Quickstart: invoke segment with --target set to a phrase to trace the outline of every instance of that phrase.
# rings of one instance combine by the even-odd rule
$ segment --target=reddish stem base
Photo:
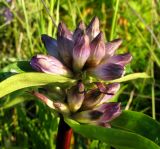
[[[61,115],[58,129],[58,131],[56,145],[56,149],[69,149],[70,147],[70,145],[72,134],[73,133],[71,127],[66,124],[62,116]]]

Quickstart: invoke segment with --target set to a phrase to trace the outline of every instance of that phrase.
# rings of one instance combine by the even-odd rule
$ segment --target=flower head
[[[87,27],[85,27],[84,23],[80,22],[74,32],[69,31],[65,24],[61,22],[58,26],[57,40],[52,38],[47,35],[42,35],[42,40],[48,52],[50,61],[47,61],[49,67],[49,63],[53,65],[57,66],[57,63],[61,64],[60,69],[61,67],[65,68],[64,74],[58,73],[62,75],[67,75],[66,71],[71,72],[75,76],[81,72],[86,72],[87,74],[102,80],[109,80],[116,79],[120,77],[124,74],[124,69],[125,65],[131,61],[132,57],[129,53],[117,55],[115,53],[117,48],[121,45],[122,41],[121,39],[117,39],[110,42],[105,43],[102,33],[99,28],[99,19],[95,16],[91,21]],[[44,65],[40,65],[41,61],[37,60],[39,56],[35,56],[31,61],[31,66],[36,70],[52,74],[57,74],[57,70],[52,70],[57,68],[55,67],[50,67],[47,72]],[[48,56],[43,55],[44,61],[48,59]],[[35,65],[40,66],[35,68]]]
[[[40,93],[36,92],[32,92],[33,95],[37,97],[51,108],[57,111],[63,115],[73,119],[81,123],[88,123],[101,126],[110,127],[109,122],[115,118],[120,115],[121,111],[120,107],[120,103],[114,103],[109,101],[115,94],[120,88],[120,84],[118,83],[107,84],[107,85],[100,82],[95,82],[88,85],[85,80],[84,76],[89,75],[98,79],[98,80],[111,80],[116,79],[120,77],[124,74],[125,65],[131,61],[132,57],[129,53],[122,54],[116,55],[115,53],[117,48],[121,45],[122,41],[121,39],[117,39],[110,42],[105,43],[103,35],[99,28],[99,19],[95,16],[91,21],[87,27],[85,27],[84,23],[80,22],[74,32],[69,31],[65,24],[61,22],[58,27],[57,40],[52,38],[47,35],[42,35],[42,40],[47,51],[49,55],[37,55],[32,58],[30,62],[31,65],[35,70],[50,74],[63,75],[74,78],[77,82],[77,83],[65,89],[62,94],[64,100],[55,101],[50,99],[44,95]],[[87,87],[91,84],[91,88]]]
[[[120,103],[109,102],[109,101],[119,89],[119,85],[118,83],[108,84],[110,85],[105,85],[99,82],[95,84],[97,85],[93,89],[86,91],[85,92],[85,87],[83,83],[79,80],[76,84],[69,88],[67,90],[63,96],[64,100],[62,101],[57,101],[51,100],[46,96],[41,93],[37,92],[32,92],[32,94],[38,98],[48,106],[53,109],[60,113],[65,117],[67,116],[68,117],[77,121],[81,123],[87,123],[95,125],[99,125],[107,127],[110,127],[109,122],[117,117],[121,114]]]

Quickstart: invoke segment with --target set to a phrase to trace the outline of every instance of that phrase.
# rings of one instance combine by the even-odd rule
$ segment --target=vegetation
[[[154,149],[159,142],[160,137],[154,129],[155,128],[160,129],[159,123],[154,121],[151,127],[147,122],[152,121],[148,116],[158,121],[160,120],[160,108],[159,104],[160,100],[160,77],[160,47],[160,0],[147,0],[143,1],[139,0],[92,0],[88,1],[76,0],[44,0],[52,17],[57,24],[61,21],[65,22],[69,29],[73,30],[81,19],[88,25],[93,16],[97,16],[100,20],[101,24],[100,28],[105,34],[105,39],[108,41],[118,38],[123,38],[123,43],[118,53],[130,52],[133,57],[131,64],[127,65],[126,71],[126,75],[131,73],[146,72],[151,78],[145,77],[145,79],[136,79],[121,83],[121,88],[118,93],[114,96],[113,101],[121,101],[123,110],[130,110],[140,112],[140,114],[127,113],[123,112],[122,117],[124,124],[118,119],[113,122],[114,128],[106,132],[100,128],[96,128],[105,135],[115,134],[114,137],[118,139],[117,133],[125,137],[125,133],[129,133],[130,139],[135,138],[137,134],[130,133],[135,132],[151,140],[156,144],[151,145]],[[25,69],[29,67],[26,61],[30,60],[33,55],[46,52],[45,48],[41,40],[41,34],[47,34],[56,38],[57,29],[49,15],[41,0],[10,0],[0,0],[0,81],[1,81],[13,74],[19,72],[25,72]],[[28,89],[24,89],[18,88],[21,89],[3,97],[0,92],[0,119],[0,148],[55,148],[58,124],[59,120],[56,113],[37,100],[28,93]],[[73,127],[76,133],[71,143],[78,149],[85,149],[89,148],[94,149],[110,149],[110,145],[120,149],[126,143],[122,141],[121,147],[117,142],[108,143],[109,138],[96,140],[98,136],[86,134],[89,128],[94,132],[94,128],[86,126],[80,126],[74,122],[68,120],[68,124]],[[141,127],[130,121],[126,120],[125,116],[141,122]],[[29,91],[34,88],[31,81],[29,85]],[[85,134],[79,135],[82,129],[87,131]],[[18,87],[18,82],[13,80],[13,85]],[[23,66],[17,64],[17,61],[23,61]],[[119,133],[115,128],[119,127],[122,129]],[[1,90],[8,86],[0,86]],[[130,130],[130,132],[122,132],[126,129]],[[135,148],[135,144],[131,144],[132,148]],[[142,140],[143,143],[147,142],[149,140]],[[142,126],[148,125],[148,129]],[[40,82],[33,82],[37,85]],[[50,83],[52,78],[48,78]],[[92,138],[87,140],[85,137]],[[143,115],[142,113],[149,115],[147,116]],[[128,124],[133,123],[132,126]]]

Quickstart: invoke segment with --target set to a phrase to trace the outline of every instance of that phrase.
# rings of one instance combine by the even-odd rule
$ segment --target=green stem
[[[113,16],[111,29],[110,40],[113,40],[115,28],[116,23],[117,15],[119,4],[119,0],[116,0],[116,4],[114,14]]]

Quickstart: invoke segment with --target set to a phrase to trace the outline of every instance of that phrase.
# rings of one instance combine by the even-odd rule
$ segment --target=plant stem
[[[72,130],[65,122],[63,117],[61,115],[58,129],[58,131],[56,145],[56,149],[68,149],[70,148],[70,144],[72,135]]]

